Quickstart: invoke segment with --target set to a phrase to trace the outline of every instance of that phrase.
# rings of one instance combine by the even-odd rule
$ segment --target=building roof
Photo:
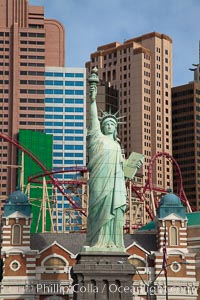
[[[187,222],[188,227],[193,226],[200,226],[200,211],[196,211],[198,212],[186,213],[186,217],[188,220],[188,224]],[[155,220],[154,220],[152,221],[151,221],[147,224],[140,228],[139,231],[155,231],[156,226],[155,224]]]
[[[155,220],[151,221],[140,228],[137,230],[142,231],[155,231],[156,227]]]
[[[196,212],[188,213],[186,214],[188,219],[188,226],[200,226],[200,211],[198,211]]]
[[[30,217],[31,213],[31,205],[28,200],[28,198],[24,193],[17,189],[16,191],[9,195],[7,199],[5,204],[4,209],[3,217],[7,217],[13,214],[13,213],[18,212],[25,216]]]
[[[56,241],[59,244],[66,249],[67,249],[74,254],[78,253],[80,250],[82,245],[84,244],[86,236],[84,233],[55,233],[47,232],[45,233],[35,233],[31,234],[30,246],[32,250],[37,250],[41,251],[46,248],[52,244]]]
[[[162,205],[169,206],[181,206],[182,208],[183,204],[181,202],[180,198],[178,196],[171,192],[168,193],[161,198],[159,205],[162,206]]]
[[[42,251],[43,250],[52,244],[56,241],[59,244],[64,248],[74,254],[78,254],[81,250],[82,245],[83,246],[86,239],[86,234],[84,233],[53,233],[47,232],[49,233],[37,233],[31,234],[31,243],[30,245],[31,249],[36,250]],[[147,251],[156,250],[156,237],[155,233],[141,233],[137,233],[135,234],[125,234],[124,236],[124,240],[125,246],[126,248],[132,244],[134,242],[135,242],[142,247]]]
[[[169,190],[169,192],[161,198],[157,211],[157,217],[160,218],[164,218],[174,213],[175,214],[180,217],[184,219],[186,218],[186,209],[185,207],[178,196],[171,192],[173,191]]]

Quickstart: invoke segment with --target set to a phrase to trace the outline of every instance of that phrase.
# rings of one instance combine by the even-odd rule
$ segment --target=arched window
[[[141,274],[146,274],[147,270],[148,270],[147,263],[143,257],[139,256],[134,254],[135,255],[130,256],[128,260],[130,264],[134,266],[139,272]]]
[[[57,257],[52,257],[48,258],[44,263],[44,266],[61,267],[64,266],[62,267],[66,266],[66,263],[61,258]]]
[[[56,273],[62,272],[68,272],[69,267],[69,263],[60,257],[56,256],[51,256],[46,259],[43,264],[45,272],[46,273],[52,273],[52,271]]]
[[[178,244],[178,231],[177,227],[173,226],[171,226],[170,229],[170,245],[173,246],[177,246]]]
[[[146,266],[145,262],[140,259],[135,257],[131,257],[129,260],[129,263],[137,267],[145,267]]]
[[[12,228],[12,244],[15,245],[20,245],[21,243],[21,225],[17,224],[14,224]]]
[[[49,254],[51,255],[45,257],[44,260],[41,261],[41,280],[46,280],[46,278],[51,281],[56,282],[61,280],[61,278],[65,278],[65,280],[71,280],[70,269],[71,271],[71,266],[69,265],[69,261],[63,256],[56,253],[54,254]],[[64,277],[61,276],[65,275],[64,276]]]

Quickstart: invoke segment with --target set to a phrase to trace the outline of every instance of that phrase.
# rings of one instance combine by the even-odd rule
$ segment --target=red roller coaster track
[[[177,162],[169,153],[163,152],[157,152],[152,158],[149,165],[148,174],[148,179],[145,186],[144,193],[146,190],[148,186],[149,188],[149,190],[152,191],[164,192],[164,190],[154,187],[153,186],[152,174],[153,172],[153,165],[156,160],[157,159],[161,157],[165,157],[172,162],[173,162],[174,165],[176,170],[177,178],[179,179],[177,189],[177,193],[182,202],[190,209],[191,209],[189,202],[186,195],[184,191],[183,185],[182,178],[181,170]]]
[[[47,183],[52,183],[61,193],[69,202],[75,209],[80,209],[80,212],[86,217],[86,212],[79,207],[76,203],[73,198],[69,196],[70,195],[65,192],[65,188],[61,185],[65,183],[72,184],[85,184],[85,182],[80,180],[64,181],[60,181],[53,176],[58,173],[69,172],[83,172],[81,173],[87,172],[87,167],[79,168],[70,168],[66,170],[60,170],[56,172],[49,171],[40,161],[37,157],[28,150],[6,134],[0,133],[0,138],[1,138],[12,144],[29,156],[34,162],[38,164],[44,173],[32,176],[29,177],[28,182],[36,182],[41,183],[40,177],[48,176],[50,180],[47,181]],[[148,172],[148,176],[147,181],[144,187],[138,187],[132,182],[131,187],[140,200],[141,202],[145,202],[145,194],[148,189],[152,193],[156,192],[167,193],[167,190],[162,189],[157,187],[154,187],[152,182],[153,164],[155,163],[156,159],[160,157],[164,157],[174,163],[179,179],[179,190],[178,194],[182,202],[186,204],[189,209],[191,210],[189,203],[184,191],[183,187],[181,171],[179,166],[175,159],[168,153],[164,152],[157,152],[152,158],[149,165]],[[146,210],[152,220],[153,218],[154,220],[155,214],[148,205],[145,205]],[[152,204],[156,207],[157,203]]]
[[[69,167],[69,168],[62,170],[50,172],[46,173],[47,174],[42,173],[35,175],[29,176],[28,178],[28,182],[31,183],[31,182],[36,183],[42,183],[42,181],[40,178],[44,177],[44,176],[60,174],[61,173],[72,173],[74,172],[83,173],[87,172],[87,168],[86,167],[80,168],[82,167],[73,168],[75,167]],[[79,185],[86,184],[86,181],[75,179],[77,180],[69,180],[63,181],[59,180],[58,183],[59,185],[66,184],[74,184]],[[47,184],[51,184],[53,183],[52,180],[47,180],[46,182]]]
[[[80,208],[72,198],[67,194],[66,194],[64,189],[61,185],[59,181],[53,176],[54,172],[50,172],[40,161],[37,157],[28,150],[21,145],[16,141],[7,135],[2,133],[0,133],[0,138],[1,138],[17,147],[19,149],[29,156],[34,162],[38,164],[44,173],[43,176],[48,176],[53,184],[61,193],[70,203],[74,208],[79,209],[81,209]],[[84,168],[79,170],[82,172],[86,172],[86,168]],[[80,210],[83,215],[86,216],[86,215],[85,211],[81,210]],[[40,176],[41,178],[41,173]]]
[[[141,202],[145,202],[145,194],[148,190],[152,194],[156,192],[163,193],[167,193],[168,191],[162,188],[157,187],[153,186],[152,173],[153,175],[153,166],[156,160],[161,157],[164,157],[171,161],[175,165],[178,181],[177,193],[182,202],[186,205],[189,211],[195,211],[195,209],[191,207],[184,191],[181,171],[179,166],[175,159],[168,153],[164,152],[157,152],[151,159],[149,164],[148,173],[148,177],[146,183],[144,187],[137,187],[133,182],[132,184],[132,188],[140,200]],[[146,210],[152,220],[153,220],[155,216],[155,212],[153,212],[151,208],[147,205],[145,205]],[[156,200],[153,194],[153,199],[152,199],[154,207],[157,208],[158,204],[155,200]]]

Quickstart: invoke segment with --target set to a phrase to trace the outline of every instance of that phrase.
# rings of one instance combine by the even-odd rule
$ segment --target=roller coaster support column
[[[20,176],[20,189],[23,193],[24,191],[24,152],[21,152],[21,161]]]

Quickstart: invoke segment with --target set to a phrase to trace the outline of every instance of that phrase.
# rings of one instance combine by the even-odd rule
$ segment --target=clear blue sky
[[[66,34],[66,67],[85,67],[85,62],[89,60],[90,53],[95,52],[97,47],[104,44],[116,41],[122,43],[126,39],[132,38],[154,31],[168,35],[173,39],[173,85],[175,86],[187,83],[193,79],[193,72],[188,70],[192,65],[192,63],[199,63],[199,51],[200,29],[199,23],[200,9],[200,0],[55,0],[29,0],[30,5],[42,5],[45,9],[45,17],[59,20],[64,25]]]

